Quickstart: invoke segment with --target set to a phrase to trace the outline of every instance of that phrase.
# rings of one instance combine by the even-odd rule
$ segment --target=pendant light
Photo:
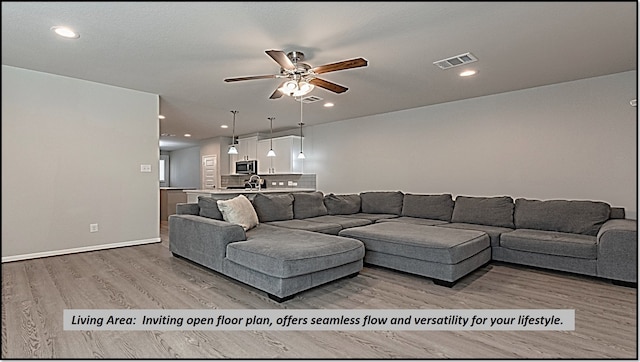
[[[303,120],[303,104],[302,97],[299,98],[299,99],[301,107],[300,108],[300,124],[299,122],[300,128],[300,145],[301,149],[299,155],[298,154],[298,159],[305,159],[305,156],[303,152],[303,141],[302,126],[304,125]]]
[[[273,120],[276,118],[274,117],[268,117],[268,118],[270,121],[270,149],[267,154],[267,157],[275,157],[276,155],[276,154],[273,149]]]
[[[232,143],[229,149],[228,150],[228,154],[236,155],[238,152],[237,148],[235,146],[236,142],[235,135],[235,126],[236,114],[239,112],[236,110],[232,110],[231,113],[233,113],[233,118],[232,139]]]

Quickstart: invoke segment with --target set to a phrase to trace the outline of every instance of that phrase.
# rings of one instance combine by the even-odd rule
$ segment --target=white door
[[[202,156],[202,189],[215,189],[217,180],[217,156],[215,155]]]

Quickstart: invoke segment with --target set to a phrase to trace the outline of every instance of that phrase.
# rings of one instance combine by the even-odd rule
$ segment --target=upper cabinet
[[[300,142],[301,138],[298,136],[284,136],[282,137],[273,138],[273,149],[276,155],[275,157],[267,157],[267,153],[271,147],[271,139],[264,139],[257,142],[257,154],[259,174],[288,173],[303,173],[303,160],[297,158],[300,152]]]
[[[257,152],[258,136],[251,136],[253,137],[238,138],[236,146],[239,154],[233,155],[229,155],[229,174],[235,174],[235,165],[236,161],[249,160],[257,160]]]
[[[257,156],[257,151],[258,137],[256,136],[249,137],[243,138],[238,139],[238,155],[236,156],[236,160],[254,160],[258,159]]]

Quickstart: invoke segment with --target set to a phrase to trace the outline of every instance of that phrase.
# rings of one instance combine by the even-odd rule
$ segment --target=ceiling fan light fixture
[[[282,94],[294,97],[298,97],[303,96],[309,93],[313,90],[315,86],[305,80],[295,81],[297,80],[289,80],[283,84],[283,85],[279,90]]]

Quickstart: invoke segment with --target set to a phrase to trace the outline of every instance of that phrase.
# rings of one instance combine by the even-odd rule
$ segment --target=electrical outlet
[[[289,186],[293,186],[293,181],[287,181],[287,185]]]
[[[276,186],[277,184],[277,182],[273,181],[271,183],[272,186]]]
[[[98,232],[98,225],[97,223],[95,224],[90,224],[90,231],[91,233]]]
[[[284,186],[284,182],[279,182],[279,186]]]

